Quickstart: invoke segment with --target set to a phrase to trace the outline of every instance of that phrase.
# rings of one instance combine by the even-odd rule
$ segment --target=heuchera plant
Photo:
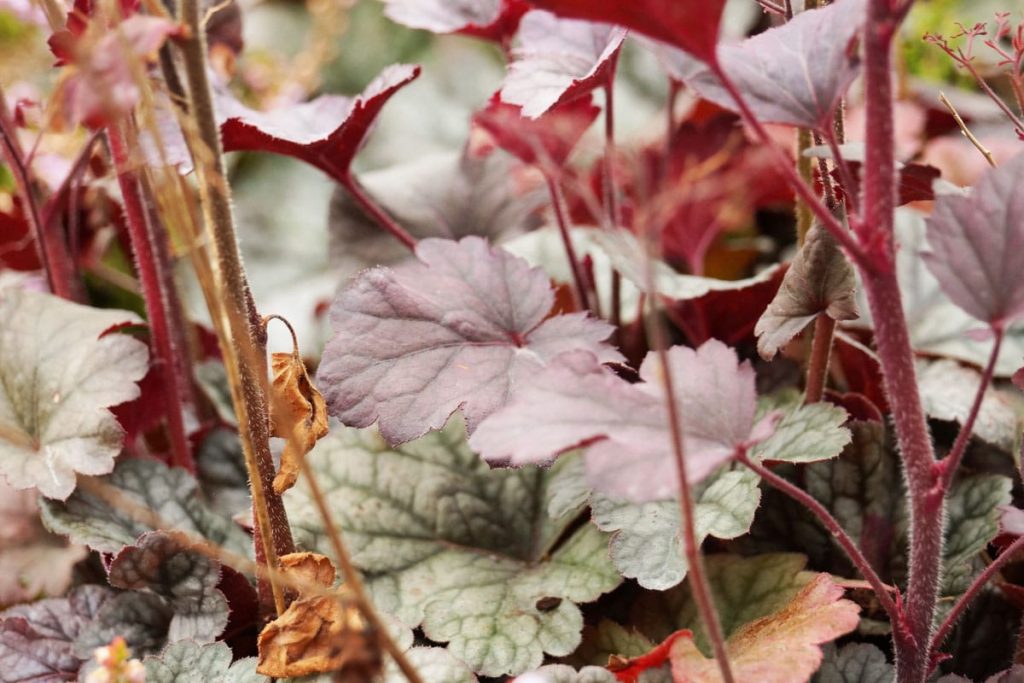
[[[737,0],[753,21],[735,27],[722,0],[382,0],[387,20],[499,54],[506,66],[463,118],[459,144],[445,153],[366,172],[359,155],[400,99],[422,120],[436,113],[418,101],[446,60],[385,66],[356,97],[315,92],[315,78],[268,87],[270,68],[243,51],[240,5],[229,3],[50,0],[9,13],[55,59],[49,94],[19,81],[0,90],[0,681],[262,681],[606,683],[823,683],[1024,681],[1021,476],[1024,370],[1024,158],[1014,147],[1024,135],[1024,30],[1003,13],[951,36],[925,35],[990,98],[935,98],[897,57],[914,0]],[[241,191],[250,159],[285,155],[331,184],[330,265],[314,295],[276,279],[272,300],[242,262],[240,244],[262,236],[244,220],[259,198]],[[323,60],[342,19],[313,2],[310,56]],[[658,123],[622,140],[616,103],[641,101]],[[964,135],[965,152],[987,168],[958,185],[965,171],[936,150]],[[272,306],[292,297],[317,299],[311,321]],[[270,349],[271,331],[288,331],[292,350]]]

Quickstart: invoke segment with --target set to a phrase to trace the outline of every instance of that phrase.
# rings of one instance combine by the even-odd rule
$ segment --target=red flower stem
[[[891,594],[899,595],[898,589],[886,585],[881,579],[862,552],[857,544],[824,506],[811,495],[788,480],[776,474],[762,464],[752,461],[746,452],[740,452],[737,456],[738,461],[756,473],[769,484],[807,509],[816,517],[829,532],[874,591],[879,602],[888,615],[895,629],[902,623],[902,614]]]
[[[870,0],[864,39],[867,128],[863,191],[864,215],[858,231],[870,257],[867,265],[859,264],[875,328],[875,339],[908,487],[910,514],[910,557],[906,609],[908,633],[904,636],[899,629],[894,631],[897,678],[902,683],[924,683],[930,669],[929,650],[941,571],[945,494],[936,467],[934,451],[918,389],[912,349],[895,268],[894,219],[897,179],[895,166],[891,48],[904,8],[894,9],[891,0]]]
[[[346,189],[369,216],[375,220],[382,228],[394,237],[411,251],[415,251],[417,240],[394,220],[365,190],[356,178],[349,171],[341,174],[334,174],[335,179]]]
[[[592,310],[589,303],[588,291],[580,262],[572,242],[566,215],[563,206],[563,200],[557,182],[552,173],[544,171],[545,180],[550,194],[552,207],[554,211],[561,238],[565,248],[573,279],[578,309],[582,311]]]
[[[964,422],[949,453],[939,464],[942,470],[942,488],[948,492],[955,474],[961,463],[987,390],[993,379],[995,368],[1005,335],[1003,327],[994,327],[995,340],[988,363],[984,370],[975,398],[967,418]]]
[[[75,275],[75,265],[63,235],[56,231],[49,233],[46,229],[47,224],[42,220],[39,207],[23,152],[16,136],[17,131],[6,104],[2,90],[0,90],[0,136],[3,142],[2,146],[3,156],[14,177],[17,191],[21,198],[27,221],[32,232],[39,258],[44,267],[51,291],[58,296],[73,301],[80,301],[84,298],[81,286]]]
[[[144,205],[140,179],[133,167],[125,132],[126,124],[108,126],[107,134],[125,209],[125,216],[136,268],[143,294],[152,337],[152,348],[158,369],[167,389],[167,425],[171,449],[170,465],[195,473],[195,464],[184,421],[183,410],[192,403],[187,375],[189,365],[185,355],[185,349],[176,344],[171,322],[171,300],[175,295],[167,286],[173,283],[165,235],[152,220]]]
[[[805,401],[808,405],[819,402],[822,398],[828,375],[828,368],[836,322],[823,312],[818,314],[815,323],[811,355],[809,360]]]
[[[1015,558],[1024,548],[1024,536],[1020,536],[1010,545],[990,564],[976,577],[966,591],[954,604],[933,637],[930,648],[932,653],[937,652],[962,614],[985,586],[1003,567]]]
[[[649,320],[649,333],[652,348],[657,355],[661,370],[660,375],[664,391],[673,457],[675,461],[680,493],[680,511],[684,551],[688,566],[687,578],[701,618],[712,646],[714,657],[720,671],[723,683],[735,683],[728,657],[724,635],[706,575],[699,543],[694,524],[695,504],[687,475],[687,468],[684,451],[682,418],[674,390],[674,384],[668,357],[665,330],[658,308],[660,298],[657,292],[649,250],[644,250],[647,255],[645,273],[650,311]]]
[[[759,141],[767,148],[771,150],[778,170],[783,173],[796,194],[803,200],[825,228],[831,232],[854,263],[862,266],[867,264],[867,256],[863,248],[850,233],[821,201],[812,188],[801,178],[792,161],[774,142],[763,125],[756,117],[736,85],[718,64],[710,64],[715,74],[736,104],[742,119],[751,129]]]

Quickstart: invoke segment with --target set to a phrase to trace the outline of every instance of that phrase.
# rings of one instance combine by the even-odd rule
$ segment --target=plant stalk
[[[214,278],[221,291],[222,306],[216,323],[238,417],[239,431],[253,495],[257,559],[262,555],[270,569],[278,569],[277,557],[295,551],[283,503],[272,487],[275,472],[269,446],[270,429],[267,396],[267,368],[265,342],[260,320],[254,305],[239,253],[219,131],[214,111],[208,73],[206,41],[199,0],[181,0],[181,22],[189,28],[190,37],[180,42],[190,100],[190,111],[197,128],[198,140],[191,140],[206,237],[215,257]],[[271,574],[269,581],[274,608],[279,615],[286,606],[283,591]]]
[[[805,403],[812,404],[821,401],[828,376],[828,369],[836,323],[831,317],[823,312],[817,315],[814,326],[812,347],[808,369]]]
[[[133,169],[125,130],[130,124],[127,120],[118,125],[110,125],[106,131],[124,204],[126,220],[137,272],[142,289],[152,336],[154,354],[167,390],[165,399],[168,431],[171,449],[170,465],[195,473],[195,464],[184,421],[183,410],[193,403],[187,373],[190,366],[186,359],[185,349],[179,346],[173,332],[171,312],[171,300],[175,295],[165,235],[158,228],[144,205],[140,178]]]
[[[552,174],[545,171],[544,175],[549,191],[552,205],[561,237],[565,248],[573,279],[578,308],[581,312],[591,310],[588,294],[587,280],[583,273],[581,264],[572,242],[568,222],[563,205],[563,200],[556,181]]]
[[[415,251],[417,240],[393,219],[365,190],[355,177],[351,173],[347,172],[343,174],[334,174],[336,179],[351,195],[366,213],[376,221],[382,228],[393,236],[411,251]]]

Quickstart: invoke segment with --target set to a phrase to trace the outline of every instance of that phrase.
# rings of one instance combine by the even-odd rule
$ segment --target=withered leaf
[[[347,598],[348,592],[343,585],[336,596],[302,594],[300,585],[300,598],[291,603],[287,610],[263,629],[258,639],[259,661],[256,672],[276,678],[297,677],[330,672],[340,672],[353,681],[373,680],[380,670],[382,660],[376,639],[353,600]],[[319,554],[304,552],[280,557],[281,570],[305,584],[313,583],[329,588],[334,584],[335,570],[329,559]]]
[[[833,236],[816,224],[808,233],[805,243],[794,259],[775,297],[756,324],[755,333],[758,337],[758,351],[763,358],[770,361],[781,348],[798,334],[821,312],[837,321],[855,320],[859,317],[855,296],[856,280],[852,267],[841,251]]]
[[[309,377],[302,359],[296,352],[272,354],[272,365],[273,377],[271,415],[274,435],[287,440],[281,459],[281,465],[273,483],[274,491],[280,495],[295,484],[300,468],[301,459],[328,431],[328,418],[324,399]]]

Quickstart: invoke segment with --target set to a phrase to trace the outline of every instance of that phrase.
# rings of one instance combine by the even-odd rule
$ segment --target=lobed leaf
[[[454,411],[461,409],[471,430],[507,401],[515,388],[560,353],[577,349],[590,351],[606,362],[620,359],[618,352],[602,342],[612,331],[608,325],[578,313],[547,318],[555,299],[546,274],[474,236],[455,242],[428,238],[417,245],[418,262],[366,271],[338,296],[330,311],[334,335],[326,347],[317,375],[331,414],[350,426],[365,427],[377,422],[382,435],[391,443],[401,443],[443,426]]]
[[[338,523],[350,544],[353,562],[363,571],[377,606],[412,627],[421,627],[430,640],[447,643],[448,650],[474,671],[485,676],[513,675],[540,665],[544,654],[568,655],[579,643],[583,617],[575,603],[590,602],[622,582],[607,556],[607,539],[590,524],[568,533],[578,508],[553,519],[546,512],[553,497],[552,480],[561,463],[548,470],[532,467],[493,471],[466,446],[463,423],[455,418],[443,431],[431,433],[399,448],[391,448],[372,431],[349,429],[333,430],[308,456]],[[302,481],[284,497],[298,543],[325,553],[330,551],[322,523]]]
[[[585,455],[587,478],[592,487],[609,495],[640,503],[675,496],[678,484],[659,361],[654,353],[648,355],[639,370],[642,383],[631,384],[600,365],[597,358],[587,352],[562,355],[558,362],[527,381],[512,398],[511,402],[484,422],[469,441],[485,460],[517,464],[544,462],[580,444],[590,444]],[[760,438],[765,424],[754,425],[756,407],[753,368],[747,363],[740,364],[734,351],[714,339],[696,350],[675,346],[667,352],[675,396],[684,426],[683,434],[689,483],[698,483],[733,456],[737,448]]]
[[[506,151],[527,164],[549,169],[558,169],[562,167],[582,137],[590,127],[601,110],[594,104],[592,96],[584,96],[557,106],[534,118],[525,117],[521,107],[502,100],[500,93],[495,93],[485,108],[473,115],[473,125],[488,134],[496,146]]]
[[[394,21],[409,27],[428,30],[435,33],[458,33],[505,43],[512,38],[523,14],[527,12],[528,6],[525,0],[475,0],[468,2],[464,0],[383,0],[386,5],[385,14]]]
[[[618,55],[625,37],[624,29],[606,25],[560,18],[543,11],[532,11],[523,16],[517,36],[519,44],[512,52],[512,60],[500,91],[501,101],[520,106],[523,117],[536,118],[559,104],[564,104],[588,94],[593,90],[611,86]]]
[[[578,671],[570,666],[562,664],[550,664],[533,671],[524,674],[516,678],[513,683],[616,683],[617,679],[609,670],[596,666],[588,666]]]
[[[460,661],[445,648],[417,646],[406,651],[407,658],[423,679],[432,683],[477,683],[478,679],[465,664]],[[407,680],[390,658],[385,663],[384,683],[402,683]]]
[[[673,45],[705,61],[713,62],[725,0],[635,0],[631,2],[621,2],[617,0],[532,0],[532,4],[561,16],[619,25]]]
[[[824,648],[824,662],[812,680],[815,683],[892,683],[895,679],[895,667],[888,663],[885,653],[873,645],[862,643],[851,643],[839,648],[831,646]]]
[[[255,672],[256,660],[250,657],[233,661],[232,653],[229,647],[222,642],[201,645],[192,641],[187,640],[169,644],[159,655],[147,656],[143,661],[146,671],[146,679],[148,683],[268,683],[270,679]]]
[[[917,365],[917,381],[924,408],[929,417],[963,424],[969,415],[981,381],[981,374],[975,369],[961,365],[953,360],[944,359],[933,361],[919,361]],[[1018,436],[1021,430],[1021,419],[1015,406],[1015,399],[1005,391],[989,385],[986,389],[973,429],[973,435],[1007,452],[1013,451]]]
[[[200,535],[227,550],[248,556],[251,546],[251,538],[234,522],[213,512],[198,496],[196,481],[184,470],[167,466],[155,460],[130,459],[120,461],[112,473],[103,479],[104,483],[116,489],[132,504],[141,506],[158,514],[173,530]],[[41,515],[48,529],[102,552],[117,553],[125,546],[134,544],[139,535],[155,530],[134,518],[130,512],[118,509],[95,494],[78,490],[65,502],[41,501]]]
[[[809,232],[803,245],[784,276],[781,286],[772,302],[758,321],[754,331],[758,338],[758,352],[765,360],[770,360],[787,344],[821,313],[837,321],[857,320],[859,313],[855,296],[857,282],[853,268],[840,249],[833,236],[816,223]]]
[[[147,373],[147,346],[128,335],[106,332],[120,325],[140,323],[139,317],[126,311],[101,310],[75,304],[50,295],[8,287],[0,290],[0,374],[0,475],[15,489],[35,488],[46,498],[67,499],[76,486],[76,474],[101,475],[110,472],[121,449],[123,432],[109,408],[139,396],[138,382]]]
[[[837,457],[851,440],[850,430],[844,426],[849,416],[843,408],[827,403],[804,404],[799,401],[784,407],[785,411],[769,437],[752,447],[751,455],[755,460],[800,463],[808,463]]]
[[[386,103],[396,92],[419,76],[420,66],[392,65],[384,70],[355,98],[331,95],[325,95],[309,102],[267,112],[252,110],[225,92],[219,94],[216,103],[222,138],[225,151],[262,151],[295,157],[316,167],[335,178],[346,176],[352,161],[364,142],[373,123]]]
[[[930,249],[922,254],[923,259],[951,301],[973,317],[996,327],[1005,327],[1024,314],[1024,286],[1018,276],[1024,267],[1024,197],[1017,191],[1024,174],[1024,155],[1019,155],[998,168],[987,171],[976,184],[969,196],[947,194],[939,197],[928,223],[927,238]]]
[[[602,531],[611,532],[610,553],[612,561],[623,576],[636,579],[642,587],[654,590],[664,590],[677,585],[685,578],[688,569],[681,538],[680,510],[678,500],[652,502],[639,505],[614,499],[596,492],[591,499],[593,521]],[[724,472],[712,479],[710,484],[698,495],[694,513],[694,524],[699,544],[708,536],[726,539],[736,538],[749,530],[760,501],[759,477],[748,470]]]
[[[942,597],[951,599],[939,601],[947,608],[967,589],[976,571],[975,562],[976,558],[1000,532],[1001,508],[1010,504],[1011,480],[1007,477],[990,474],[979,474],[956,481],[948,494],[946,535],[943,550],[943,574],[940,588]]]

